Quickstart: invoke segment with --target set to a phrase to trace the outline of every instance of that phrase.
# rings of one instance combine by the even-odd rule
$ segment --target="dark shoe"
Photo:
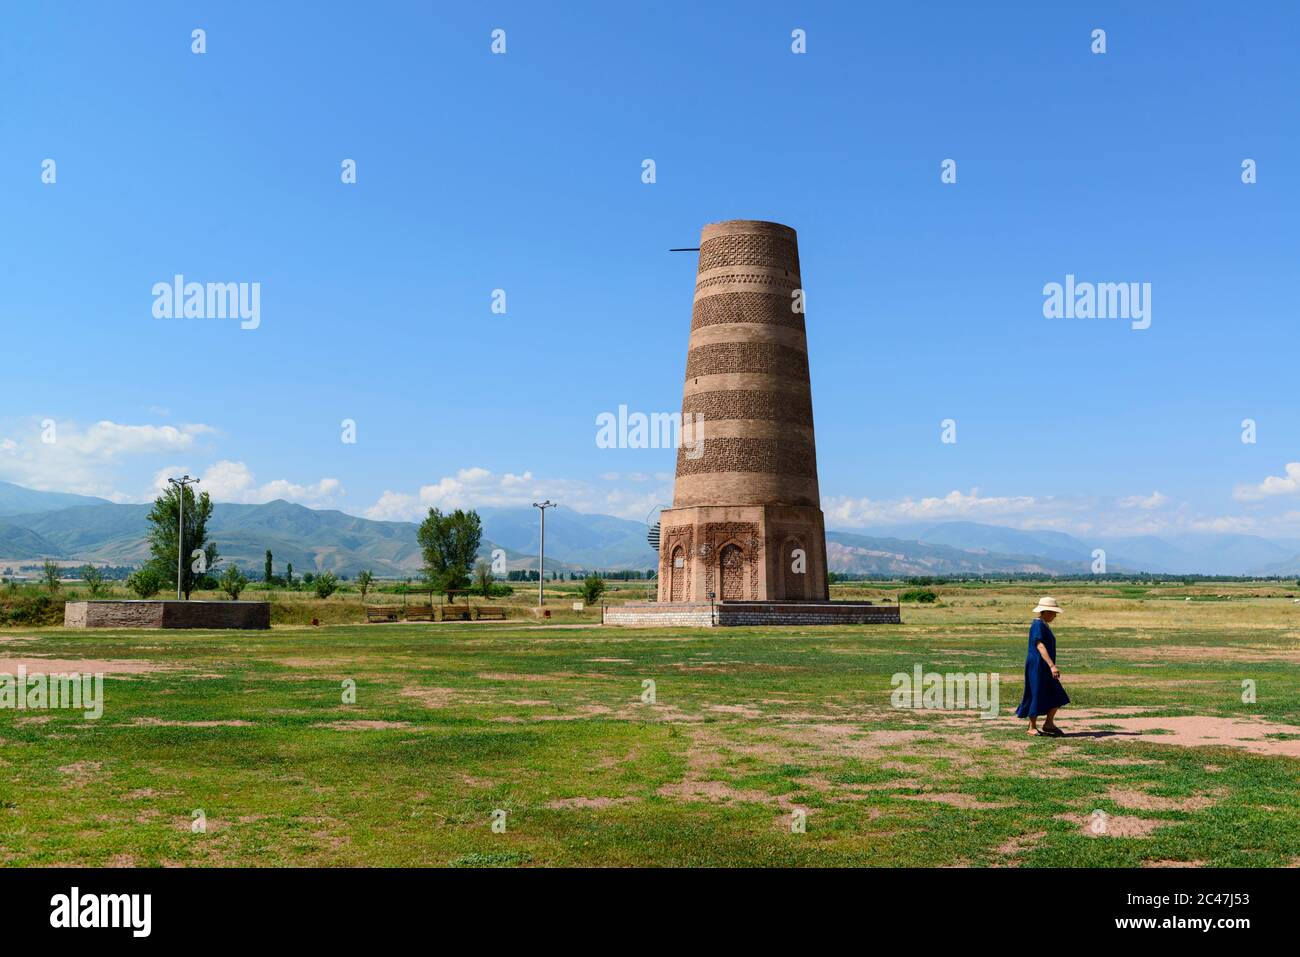
[[[1057,726],[1051,726],[1053,727],[1043,729],[1043,733],[1047,736],[1054,737],[1064,737],[1064,732]]]

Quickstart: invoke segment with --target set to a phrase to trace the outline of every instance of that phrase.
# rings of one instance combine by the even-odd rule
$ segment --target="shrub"
[[[331,572],[327,571],[322,573],[314,579],[313,585],[316,597],[320,599],[326,599],[338,589],[338,578]]]
[[[101,570],[92,565],[88,564],[82,568],[82,578],[88,587],[91,597],[97,597],[101,594],[107,592],[108,588]]]
[[[927,589],[913,589],[902,593],[899,597],[899,602],[932,603],[936,602],[938,597],[936,593]]]
[[[61,572],[58,565],[49,559],[45,559],[43,566],[43,579],[46,587],[52,595],[59,589],[60,585]]]
[[[0,606],[0,623],[7,624],[30,626],[51,625],[62,624],[64,605],[63,601],[56,601],[45,593],[21,597],[11,605]]]
[[[249,582],[248,578],[240,571],[238,567],[232,564],[227,567],[218,581],[218,586],[231,600],[236,601]]]
[[[164,583],[162,576],[152,566],[145,566],[130,575],[126,581],[127,587],[140,599],[148,599],[158,594]]]
[[[587,576],[584,580],[580,590],[583,601],[587,604],[592,605],[596,604],[607,588],[604,580],[597,575],[593,574]]]

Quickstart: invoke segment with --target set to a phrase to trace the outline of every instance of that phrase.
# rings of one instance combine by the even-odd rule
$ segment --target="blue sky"
[[[581,510],[638,517],[671,499],[672,450],[597,448],[595,417],[623,405],[647,412],[679,409],[696,257],[665,250],[696,245],[703,223],[728,218],[776,219],[799,230],[823,503],[834,528],[945,517],[1081,532],[1231,530],[1300,535],[1300,431],[1295,402],[1300,13],[1294,4],[1035,3],[799,4],[51,3],[7,7],[0,37],[0,196],[4,403],[0,407],[0,480],[142,501],[167,471],[202,473],[219,500],[285,498],[377,517],[412,518],[428,505],[526,503],[544,495]],[[261,283],[260,326],[215,319],[154,319],[151,288],[178,273],[193,281]],[[1152,284],[1152,324],[1043,317],[1043,286],[1065,279]],[[357,161],[357,184],[340,183],[342,160]],[[940,183],[940,163],[957,160],[957,183]],[[506,290],[507,314],[491,313],[492,289]],[[506,30],[506,55],[489,51],[494,28]],[[940,442],[945,418],[957,420],[957,443]],[[1245,158],[1257,161],[1258,183],[1240,181]],[[793,29],[806,30],[807,53],[791,53]],[[207,52],[191,53],[193,29],[206,29]],[[340,441],[342,420],[357,422],[356,444]],[[1244,418],[1257,422],[1257,443],[1241,442]],[[1107,52],[1091,53],[1093,29],[1105,29]],[[40,182],[46,158],[57,161],[57,183]],[[641,182],[643,159],[656,161],[656,183]]]

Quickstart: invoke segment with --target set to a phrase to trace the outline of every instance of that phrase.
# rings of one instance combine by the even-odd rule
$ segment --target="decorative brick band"
[[[686,371],[686,379],[706,375],[736,373],[763,373],[807,381],[809,376],[807,352],[772,343],[758,342],[719,342],[700,345],[689,350]]]
[[[812,410],[810,394],[789,394],[767,391],[745,390],[730,390],[690,394],[683,399],[682,414],[702,414],[706,423],[720,420],[737,419],[772,421],[812,426]]]
[[[763,285],[776,287],[785,290],[784,298],[789,298],[789,293],[800,286],[800,279],[797,273],[785,276],[776,276],[760,272],[738,270],[696,280],[696,295],[719,286],[734,285]]]
[[[812,444],[795,440],[779,440],[758,438],[708,437],[706,425],[706,435],[703,445],[703,454],[693,459],[687,457],[688,448],[678,448],[676,473],[678,477],[704,473],[759,472],[791,477],[812,478],[816,477],[815,450]]]
[[[733,234],[713,237],[702,241],[698,268],[699,272],[725,266],[766,266],[798,271],[798,253],[796,244],[793,238],[772,234]]]
[[[805,327],[804,315],[793,310],[794,297],[768,293],[740,292],[728,292],[700,299],[694,304],[691,329],[695,329],[718,324],[741,323],[758,323],[782,326],[803,331]]]

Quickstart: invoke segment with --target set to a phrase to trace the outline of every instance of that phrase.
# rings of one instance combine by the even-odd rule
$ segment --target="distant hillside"
[[[0,520],[0,556],[6,559],[63,558],[63,553],[59,548],[31,530]]]
[[[279,500],[260,505],[217,503],[208,532],[223,559],[260,578],[266,549],[272,550],[275,568],[280,574],[290,562],[297,573],[328,570],[351,576],[366,568],[383,577],[416,576],[422,566],[415,523],[373,521],[334,510],[317,510]],[[123,505],[108,503],[16,516],[0,524],[0,558],[58,557],[117,565],[140,564],[150,556],[147,541],[149,505]],[[515,548],[492,537],[492,524],[485,519],[485,533],[479,554],[486,559],[497,546],[505,550],[508,570],[536,568],[535,529],[533,546],[507,522],[504,529],[525,547]],[[547,568],[567,572],[583,568],[560,553],[548,555]],[[560,521],[561,541],[577,533],[569,520]],[[552,547],[551,521],[548,516],[548,553]]]
[[[34,490],[6,482],[0,481],[0,516],[5,516],[61,509],[79,505],[108,504],[105,499],[65,493],[49,492]]]
[[[1089,563],[1059,561],[1036,556],[1002,554],[968,551],[944,545],[936,545],[891,538],[879,538],[831,530],[827,535],[828,566],[831,571],[864,574],[911,576],[946,574],[1079,574],[1088,572]]]
[[[1055,561],[1091,563],[1094,549],[1105,549],[1108,570],[1176,574],[1262,575],[1287,574],[1300,565],[1300,541],[1232,533],[1181,533],[1161,536],[1149,535],[1120,537],[1100,536],[1086,540],[1056,531],[1023,530],[971,522],[939,522],[888,526],[869,530],[872,534],[953,547],[968,551],[1041,556]]]

